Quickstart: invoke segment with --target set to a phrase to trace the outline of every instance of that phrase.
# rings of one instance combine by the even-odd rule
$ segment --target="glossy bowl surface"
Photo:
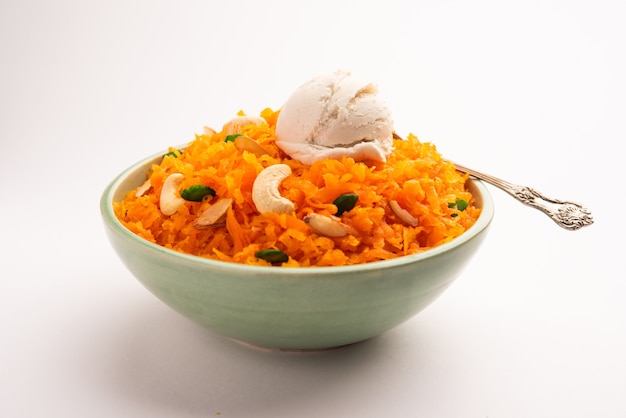
[[[360,265],[331,267],[290,268],[253,266],[216,261],[173,251],[142,239],[123,226],[113,214],[112,202],[122,200],[126,193],[144,182],[149,167],[162,157],[160,153],[131,166],[110,183],[101,196],[100,209],[110,243],[126,267],[146,288],[167,305],[192,320],[221,335],[255,345],[284,349],[323,349],[350,344],[376,336],[401,324],[427,307],[451,284],[478,249],[486,234],[494,213],[493,200],[484,184],[471,179],[468,184],[482,209],[479,219],[468,231],[450,242],[419,254]]]

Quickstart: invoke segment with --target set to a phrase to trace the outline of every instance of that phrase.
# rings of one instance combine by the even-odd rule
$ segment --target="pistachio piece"
[[[216,191],[211,188],[202,184],[197,184],[189,187],[181,191],[181,197],[188,201],[201,202],[206,195],[215,196]]]
[[[289,258],[287,254],[282,251],[278,249],[264,249],[266,250],[261,250],[255,253],[255,257],[261,259],[265,260],[273,264],[277,264],[287,262]]]
[[[290,213],[295,211],[295,207],[294,203],[280,195],[279,186],[285,178],[291,174],[291,168],[285,164],[276,164],[267,167],[258,174],[253,184],[252,191],[252,198],[257,210],[261,213],[271,212],[280,213]]]
[[[227,135],[224,141],[225,142],[234,142],[235,138],[244,134],[239,133],[233,133],[235,134],[231,134]]]
[[[210,206],[200,214],[192,224],[196,229],[206,229],[210,227],[215,225],[226,213],[228,209],[232,204],[232,199],[228,198],[222,198],[215,203]]]
[[[184,204],[185,200],[178,195],[178,187],[184,178],[183,174],[179,173],[173,173],[167,177],[163,184],[160,196],[160,209],[163,214],[167,216],[170,216],[177,212],[179,207]]]
[[[395,199],[389,202],[390,207],[394,213],[401,221],[410,226],[416,227],[419,223],[418,219],[412,215],[406,210],[401,207]]]
[[[338,238],[348,235],[348,231],[345,225],[335,218],[315,213],[311,213],[303,219],[315,233],[324,236]]]
[[[346,193],[337,197],[332,203],[337,207],[337,211],[334,216],[341,216],[345,212],[349,211],[354,208],[358,199],[358,195],[354,193]]]
[[[182,151],[178,150],[173,150],[175,151],[171,151],[163,155],[163,158],[168,157],[178,158],[181,154],[182,156]]]

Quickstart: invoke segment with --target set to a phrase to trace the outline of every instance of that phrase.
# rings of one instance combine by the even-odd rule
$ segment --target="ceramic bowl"
[[[360,265],[304,268],[263,267],[216,261],[173,251],[147,241],[132,233],[119,222],[113,213],[112,202],[122,200],[126,193],[144,182],[147,170],[160,159],[163,152],[132,165],[110,183],[101,197],[100,208],[110,243],[126,267],[146,288],[167,305],[188,318],[223,336],[258,346],[295,350],[323,349],[351,344],[379,335],[407,321],[433,302],[457,277],[478,249],[486,234],[494,213],[493,199],[483,183],[471,180],[467,183],[483,210],[477,222],[462,235],[447,243],[419,254]]]

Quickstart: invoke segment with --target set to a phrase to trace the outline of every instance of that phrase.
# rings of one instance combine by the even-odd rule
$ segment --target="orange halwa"
[[[171,148],[169,153],[147,173],[151,188],[137,198],[134,190],[129,192],[123,201],[114,203],[115,212],[119,220],[131,231],[149,241],[180,252],[217,260],[255,265],[271,265],[268,261],[255,257],[258,250],[279,249],[290,258],[280,265],[293,267],[350,265],[394,258],[426,250],[458,237],[474,223],[480,212],[465,185],[468,176],[456,171],[453,165],[443,159],[433,144],[420,142],[412,133],[406,140],[394,139],[394,150],[385,163],[357,162],[350,158],[339,160],[321,160],[308,167],[290,158],[275,145],[275,126],[279,111],[266,109],[260,114],[269,123],[263,126],[249,125],[242,128],[242,133],[253,139],[269,153],[260,156],[235,146],[234,141],[226,141],[226,131],[201,133],[181,151]],[[258,213],[252,198],[252,187],[257,174],[265,168],[278,163],[289,164],[293,173],[280,184],[280,194],[295,204],[295,214]],[[208,196],[200,202],[186,201],[173,215],[167,216],[160,211],[159,199],[164,180],[173,172],[185,175],[179,187],[181,191],[194,185],[202,184],[214,190],[215,196]],[[355,207],[341,214],[339,219],[350,233],[338,239],[314,233],[304,219],[308,214],[315,213],[331,216],[338,212],[333,200],[343,193],[356,193],[358,197]],[[233,202],[222,220],[207,228],[199,229],[193,224],[198,215],[221,198],[230,198]],[[403,222],[390,207],[389,202],[394,200],[420,222],[416,227]],[[469,205],[456,205],[460,201]]]

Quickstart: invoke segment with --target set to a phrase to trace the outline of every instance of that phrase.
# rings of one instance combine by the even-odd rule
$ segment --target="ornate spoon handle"
[[[594,223],[591,212],[583,206],[577,203],[552,199],[529,187],[512,184],[497,178],[465,167],[455,163],[453,163],[458,170],[500,188],[514,197],[519,201],[527,205],[542,211],[560,226],[568,230],[576,230]]]

